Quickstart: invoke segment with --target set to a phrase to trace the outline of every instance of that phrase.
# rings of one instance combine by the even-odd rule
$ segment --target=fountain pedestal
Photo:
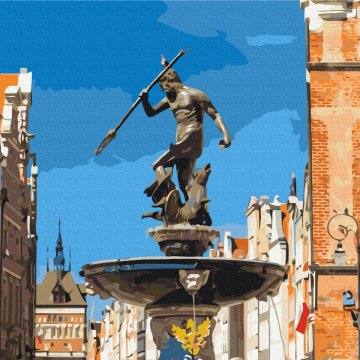
[[[176,340],[173,333],[174,326],[178,328],[186,328],[186,319],[193,319],[193,313],[192,308],[172,306],[168,307],[158,306],[149,306],[145,308],[147,315],[152,318],[150,324],[154,342],[157,347],[159,355],[159,360],[182,359],[187,355],[189,360],[189,352],[182,347],[182,343]],[[194,359],[209,360],[215,360],[215,355],[213,349],[212,334],[216,324],[214,318],[220,309],[220,306],[210,305],[208,306],[196,306],[196,326],[198,326],[208,319],[210,319],[211,323],[209,330],[209,334],[205,339],[206,342],[198,355],[194,355]]]
[[[208,250],[209,246],[212,247],[212,242],[214,239],[219,237],[219,231],[215,230],[209,226],[200,225],[176,224],[177,225],[160,226],[149,230],[149,235],[154,238],[159,245],[162,252],[167,256],[202,256]]]

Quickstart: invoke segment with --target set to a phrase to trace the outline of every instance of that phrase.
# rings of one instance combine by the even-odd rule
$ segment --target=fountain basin
[[[180,283],[179,274],[180,270],[189,271],[193,270],[202,271],[209,270],[210,274],[207,281],[196,294],[196,306],[227,306],[237,304],[255,297],[261,300],[265,300],[267,295],[276,295],[282,281],[285,277],[287,271],[286,267],[273,263],[251,260],[219,258],[189,257],[149,257],[145,258],[121,259],[95,262],[90,264],[84,265],[82,275],[85,275],[87,291],[91,294],[98,294],[104,299],[111,297],[135,305],[151,308],[191,308],[193,299]]]

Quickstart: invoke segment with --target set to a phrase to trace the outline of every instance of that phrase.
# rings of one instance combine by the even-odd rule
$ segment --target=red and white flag
[[[38,336],[36,338],[39,344],[42,344],[43,336],[43,331],[41,328],[38,333]]]
[[[307,321],[310,314],[310,310],[305,301],[303,301],[302,304],[300,312],[301,312],[300,317],[299,315],[299,320],[296,327],[296,331],[297,331],[302,334],[304,334],[306,330],[307,326]]]

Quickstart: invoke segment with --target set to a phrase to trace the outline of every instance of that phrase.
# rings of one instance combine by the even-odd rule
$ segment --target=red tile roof
[[[248,252],[248,239],[246,238],[234,238],[233,241],[233,257],[236,258],[245,258]]]

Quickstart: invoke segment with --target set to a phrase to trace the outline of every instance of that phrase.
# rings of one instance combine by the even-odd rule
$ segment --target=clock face
[[[327,228],[329,235],[334,239],[338,241],[342,241],[348,236],[349,232],[356,234],[358,230],[358,227],[356,221],[352,216],[345,214],[337,214],[329,220]]]

